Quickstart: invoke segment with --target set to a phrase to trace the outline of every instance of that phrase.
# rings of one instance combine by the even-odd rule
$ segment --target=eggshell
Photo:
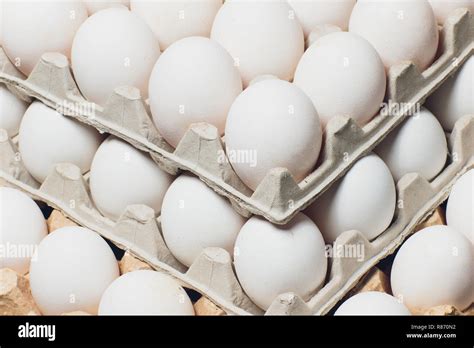
[[[137,204],[145,204],[152,208],[159,213],[165,193],[172,181],[172,177],[162,170],[158,166],[148,155],[129,144],[110,135],[99,147],[92,162],[90,173],[90,189],[93,200],[98,209],[106,216],[117,221],[128,205]]]
[[[441,305],[452,305],[461,310],[469,306],[473,301],[474,277],[474,251],[471,243],[464,235],[447,226],[438,225],[425,228],[412,236],[402,245],[393,262],[391,273],[391,284],[394,295],[403,300],[404,304],[412,311],[429,308]]]
[[[354,7],[349,24],[349,31],[360,35],[369,41],[379,53],[386,68],[405,61],[412,61],[421,71],[427,68],[434,59],[438,45],[438,30],[433,11],[427,0],[408,1],[390,0],[359,0]]]
[[[328,123],[331,118],[337,116],[343,116],[353,118],[359,125],[363,125],[369,121],[379,109],[384,98],[386,86],[386,78],[383,63],[375,50],[366,40],[355,34],[344,32],[337,32],[323,36],[308,48],[298,64],[295,74],[294,83],[298,86],[310,97],[316,108],[324,126]]]
[[[5,129],[10,137],[15,136],[18,132],[21,120],[27,108],[27,104],[21,100],[8,90],[4,85],[0,85],[0,128]]]
[[[395,185],[389,169],[377,155],[371,154],[358,160],[342,179],[334,184],[306,210],[307,215],[319,226],[326,242],[331,243],[342,233],[349,230],[357,230],[364,234],[368,240],[374,239],[390,225],[395,211],[396,197]]]
[[[337,26],[343,30],[347,31],[350,15],[357,0],[288,0],[288,2],[295,12],[297,17],[303,28],[305,36],[308,36],[313,29],[318,25],[329,24]]]
[[[474,206],[473,202],[474,198],[474,169],[471,169],[461,176],[454,185],[451,191],[447,204],[446,213],[447,225],[457,231],[463,233],[474,244]]]
[[[73,72],[77,83],[82,93],[87,99],[103,106],[115,88],[127,85],[139,88],[144,99],[148,97],[148,81],[153,66],[160,54],[160,48],[157,40],[144,21],[137,15],[124,8],[111,8],[97,12],[87,19],[78,30],[73,42],[71,55]]]
[[[240,71],[244,85],[247,86],[252,79],[259,75],[270,74],[285,80],[291,80],[298,62],[304,51],[304,36],[303,31],[290,6],[282,1],[252,1],[235,0],[226,1],[217,14],[211,32],[211,38],[222,44],[232,56]]]
[[[238,70],[234,65],[231,56],[216,42],[206,38],[198,37],[190,37],[178,41],[169,47],[158,60],[152,72],[149,85],[151,110],[155,124],[162,135],[175,148],[192,123],[205,122],[212,124],[217,127],[219,132],[223,133],[227,114],[231,104],[242,90],[242,85]]]
[[[75,34],[81,24],[87,17],[87,11],[85,6],[80,0],[58,1],[39,1],[28,0],[24,1],[3,1],[3,30],[2,46],[10,59],[20,71],[29,76],[31,72],[43,53],[50,52],[59,52],[69,57],[72,43]]]
[[[433,179],[443,168],[446,162],[448,151],[446,137],[440,124],[434,115],[425,108],[421,108],[420,111],[408,117],[398,128],[391,132],[375,150],[377,154],[381,157],[390,169],[393,176],[396,181],[400,180],[405,174],[414,172],[419,174],[428,180]]]
[[[467,8],[471,13],[474,13],[474,1],[470,0],[429,0],[434,12],[435,16],[437,20],[438,24],[443,25],[446,20],[453,12],[455,10],[459,8]]]
[[[191,302],[188,296],[182,287],[171,277],[162,273],[149,270],[139,270],[124,274],[114,281],[105,291],[101,299],[99,307],[99,315],[194,315],[194,310]]]
[[[161,215],[161,223],[163,236],[168,247],[174,256],[182,263],[187,266],[191,265],[197,256],[207,247],[218,247],[226,249],[231,255],[236,237],[245,221],[232,207],[229,201],[215,192],[196,177],[181,174],[171,185],[164,198]]]
[[[48,234],[46,222],[40,209],[34,201],[21,191],[5,187],[0,187],[0,269],[5,268],[9,268],[21,274],[27,273],[29,268],[31,258],[39,242]]]
[[[89,14],[91,15],[98,11],[108,8],[113,7],[123,6],[128,7],[130,3],[130,0],[82,0],[84,3],[87,9]]]
[[[270,169],[278,167],[287,168],[292,174],[296,181],[301,181],[315,166],[321,148],[322,134],[318,115],[310,99],[295,85],[285,81],[274,79],[267,79],[251,85],[237,97],[230,109],[225,129],[227,154],[235,171],[245,184],[254,190],[263,179]]]
[[[335,316],[348,315],[411,315],[410,311],[396,298],[385,293],[373,291],[363,292],[351,297],[341,304],[341,305],[334,314]]]
[[[131,10],[136,13],[145,20],[159,41],[160,47],[164,50],[174,42],[186,37],[195,36],[209,37],[214,18],[217,12],[222,5],[222,0],[166,1],[131,0]]]
[[[466,115],[470,115],[474,114],[474,91],[473,87],[474,83],[474,58],[472,55],[459,69],[456,73],[441,85],[427,100],[426,105],[436,116],[445,130],[451,132],[457,120]]]
[[[42,240],[35,255],[36,260],[31,262],[30,275],[30,284],[33,297],[41,312],[46,315],[55,315],[75,311],[82,311],[96,315],[101,297],[106,288],[119,276],[119,268],[113,252],[107,244],[100,236],[88,229],[80,227],[64,227],[55,231]]]
[[[266,311],[274,299],[279,295],[286,292],[292,292],[307,300],[311,293],[321,287],[325,280],[327,268],[327,261],[324,241],[318,228],[310,219],[300,212],[293,220],[286,225],[275,225],[259,217],[255,216],[249,219],[242,228],[237,238],[234,252],[235,268],[238,279],[247,295],[260,307]]]

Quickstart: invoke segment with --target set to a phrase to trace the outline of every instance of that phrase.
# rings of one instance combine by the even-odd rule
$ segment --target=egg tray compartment
[[[173,257],[167,248],[160,230],[160,223],[152,209],[144,205],[133,205],[128,207],[116,223],[102,216],[94,206],[90,197],[87,181],[87,174],[82,176],[78,167],[66,163],[58,164],[42,185],[36,182],[26,170],[17,151],[14,139],[9,139],[5,130],[0,130],[0,177],[12,186],[25,192],[35,199],[42,201],[59,210],[80,225],[90,228],[123,249],[127,250],[156,269],[168,273],[176,279],[185,287],[193,289],[208,297],[229,314],[264,314],[261,310],[250,300],[241,287],[234,272],[231,257],[226,250],[218,248],[206,248],[188,270]],[[388,255],[394,252],[407,236],[413,232],[416,226],[434,211],[448,196],[452,186],[459,176],[474,166],[474,115],[466,115],[458,121],[449,137],[450,155],[452,159],[443,171],[430,183],[419,175],[412,173],[403,176],[397,184],[398,203],[394,220],[389,228],[371,242],[361,232],[353,230],[344,232],[336,239],[334,248],[361,245],[364,251],[364,260],[337,258],[330,259],[328,279],[322,289],[316,291],[307,303],[292,293],[282,294],[275,300],[265,314],[325,314],[343,298],[373,266]]]
[[[284,224],[309,205],[352,166],[357,160],[368,153],[405,118],[408,111],[391,116],[396,107],[403,103],[413,105],[421,103],[474,52],[474,22],[471,14],[465,9],[457,9],[448,19],[443,30],[440,49],[443,53],[424,73],[419,73],[415,65],[409,62],[398,65],[390,69],[387,88],[387,96],[392,102],[388,115],[379,114],[362,129],[350,118],[336,117],[327,124],[325,141],[320,158],[320,165],[298,185],[286,168],[273,168],[253,192],[242,183],[227,159],[221,161],[224,150],[223,142],[214,126],[205,123],[193,124],[174,150],[159,134],[150,117],[146,105],[141,99],[139,91],[132,87],[120,87],[115,90],[104,107],[95,105],[92,113],[88,107],[81,108],[81,104],[85,102],[74,80],[66,57],[57,53],[46,53],[26,80],[7,58],[4,51],[0,49],[0,82],[4,83],[16,94],[25,100],[33,96],[54,109],[61,107],[61,112],[95,128],[102,132],[110,133],[128,142],[139,149],[148,152],[161,168],[174,176],[181,170],[192,172],[221,195],[228,197],[236,210],[245,217],[256,213],[277,224]]]

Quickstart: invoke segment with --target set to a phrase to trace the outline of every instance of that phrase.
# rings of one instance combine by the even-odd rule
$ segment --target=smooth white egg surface
[[[426,101],[426,105],[436,116],[445,130],[451,132],[457,120],[466,115],[474,115],[474,107],[474,58],[472,55],[459,69],[453,76],[447,79]]]
[[[267,79],[251,85],[239,95],[231,107],[226,124],[225,134],[227,155],[234,169],[238,175],[247,186],[254,190],[263,179],[270,169],[278,167],[283,167],[289,170],[297,182],[301,180],[309,174],[314,167],[318,158],[322,141],[322,132],[318,114],[311,101],[299,87],[286,81],[275,79]]]
[[[97,314],[99,303],[104,290],[119,276],[119,268],[113,252],[105,241],[97,234],[88,229],[80,227],[64,227],[54,231],[42,240],[35,255],[36,260],[31,262],[30,273],[30,284],[33,297],[41,312],[46,315],[56,315],[76,311],[82,311],[92,314]]]
[[[47,52],[59,52],[69,57],[73,38],[81,23],[87,19],[87,11],[85,6],[80,0],[58,1],[43,1],[33,0],[19,1],[7,0],[2,3],[3,9],[2,45],[9,58],[22,73],[29,75],[43,54]]]
[[[78,30],[73,42],[71,57],[72,67],[76,81],[82,93],[87,99],[100,105],[104,105],[115,88],[125,86],[133,86],[139,89],[143,98],[146,99],[148,95],[148,82],[151,71],[160,54],[160,49],[157,39],[144,21],[137,15],[122,7],[104,9],[94,14],[85,21]]]
[[[378,54],[368,41],[355,34],[344,32],[337,32],[323,36],[308,48],[298,64],[295,74],[294,83],[302,89],[311,99],[314,104],[324,127],[334,116],[343,116],[352,118],[360,125],[367,123],[376,113],[380,108],[384,98],[386,86],[386,77],[383,64]]]
[[[312,293],[322,286],[326,277],[327,265],[324,240],[317,226],[304,214],[299,213],[294,219],[284,226],[274,224],[255,216],[249,219],[242,228],[237,238],[234,253],[234,263],[237,276],[245,292],[259,307],[266,310],[277,296],[283,293],[292,292],[307,300]]]
[[[128,7],[130,4],[130,0],[82,0],[84,3],[88,11],[89,15],[91,15],[98,11],[108,8],[113,7],[123,6]]]
[[[0,269],[5,268],[9,268],[21,274],[27,273],[30,265],[30,261],[39,243],[48,233],[47,226],[43,215],[37,204],[29,197],[24,193],[15,189],[0,186]]]
[[[245,221],[232,207],[227,199],[219,195],[197,178],[189,175],[180,175],[171,185],[164,197],[161,214],[161,224],[163,236],[168,247],[175,257],[186,266],[190,266],[199,254],[207,247],[219,247],[225,249],[232,255],[235,239]]]
[[[131,0],[131,10],[136,13],[144,19],[150,27],[155,35],[158,39],[161,49],[164,50],[174,42],[185,37],[196,36],[209,37],[213,21],[217,12],[222,5],[223,0],[186,0],[166,1],[160,0],[156,1],[144,0]]]
[[[254,1],[235,0],[226,1],[217,14],[212,27],[211,38],[217,41],[231,54],[241,74],[244,86],[248,85],[250,81],[259,75],[269,74],[274,75],[284,80],[291,80],[298,62],[304,51],[304,36],[303,31],[291,7],[283,1],[268,1],[258,0]]]
[[[349,31],[360,35],[369,41],[375,48],[381,57],[387,70],[392,66],[407,61],[411,61],[422,71],[428,67],[434,59],[438,46],[438,29],[433,11],[427,0],[408,1],[392,0],[359,0],[354,7],[349,24]]]
[[[342,233],[349,230],[357,230],[364,234],[368,240],[372,240],[384,231],[390,224],[394,215],[396,200],[395,184],[389,169],[385,163],[376,155],[371,154],[357,161],[344,177],[334,184],[306,210],[306,214],[318,225],[326,242],[331,243]]]
[[[121,276],[109,285],[102,296],[99,307],[98,315],[194,315],[194,311],[193,306],[188,296],[184,290],[174,279],[167,275],[155,271],[147,270],[137,270],[125,274]]]
[[[459,8],[467,8],[471,13],[474,13],[474,1],[470,0],[428,0],[432,6],[435,16],[437,20],[438,24],[443,25],[449,16],[452,15],[455,10]]]
[[[92,199],[99,210],[106,216],[114,220],[118,220],[120,216],[125,210],[127,206],[134,204],[144,204],[154,209],[156,213],[160,212],[163,199],[166,191],[173,180],[171,176],[159,168],[157,164],[150,158],[148,154],[137,149],[131,145],[115,137],[111,136],[101,144],[94,157],[91,166],[89,181]]]
[[[457,231],[463,233],[474,244],[474,202],[473,204],[474,196],[474,169],[471,169],[461,176],[456,182],[452,189],[447,203],[446,216],[447,225]]]
[[[346,315],[383,315],[381,316],[390,315],[411,315],[410,311],[401,303],[399,299],[382,292],[370,291],[357,294],[351,297],[341,304],[334,314],[335,316]]]
[[[184,134],[192,123],[205,122],[212,124],[223,134],[228,111],[232,103],[242,90],[242,84],[239,73],[233,62],[232,57],[216,42],[206,38],[198,37],[190,37],[178,41],[173,44],[161,55],[156,64],[151,75],[149,87],[150,97],[149,102],[155,125],[163,136],[172,146],[176,147]]]
[[[6,86],[0,84],[0,128],[5,129],[10,137],[15,136],[18,132],[21,120],[27,108],[27,103],[23,101],[16,96],[11,92],[10,92]]]
[[[448,151],[446,136],[439,122],[433,114],[425,108],[421,108],[420,111],[407,117],[405,121],[396,129],[389,134],[375,150],[375,151],[384,161],[390,169],[393,176],[396,181],[400,180],[406,173],[418,173],[426,179],[431,180],[443,169],[447,159]]]
[[[415,311],[441,305],[452,305],[462,311],[473,302],[474,276],[474,251],[471,243],[464,235],[447,226],[440,225],[428,227],[416,233],[405,242],[397,253],[392,266],[391,275],[391,285],[394,296],[400,298],[411,311]]]
[[[90,168],[93,157],[102,140],[101,135],[93,128],[82,124],[70,118],[65,116],[35,100],[28,108],[24,115],[20,125],[19,134],[19,149],[23,163],[30,174],[39,182],[43,182],[48,174],[52,171],[55,165],[59,163],[66,162],[74,164],[79,167],[82,173],[87,172]]]

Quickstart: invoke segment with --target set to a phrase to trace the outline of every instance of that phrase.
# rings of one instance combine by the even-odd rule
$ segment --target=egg
[[[131,10],[136,13],[146,21],[159,41],[160,47],[164,50],[176,41],[185,37],[196,36],[209,37],[213,21],[216,14],[223,2],[222,0],[205,0],[163,1],[135,0],[131,0]]]
[[[438,30],[433,11],[427,0],[408,1],[388,0],[359,0],[354,7],[349,21],[349,32],[358,34],[368,40],[375,48],[381,57],[387,70],[392,66],[407,61],[411,61],[422,71],[430,65],[436,55],[438,44]]]
[[[97,234],[88,229],[76,226],[74,227],[64,227],[56,230],[42,240],[35,254],[35,261],[32,261],[30,269],[30,282],[32,295],[41,312],[46,315],[56,315],[76,311],[82,311],[96,315],[102,294],[106,289],[119,275],[119,268],[113,252],[105,241]]]
[[[462,311],[473,302],[474,276],[474,251],[471,243],[464,235],[447,226],[440,225],[428,227],[416,233],[402,245],[394,260],[391,271],[391,283],[393,294],[404,302],[407,307],[413,312],[441,305],[452,305]]]
[[[216,126],[221,135],[224,130],[226,117],[231,104],[242,90],[242,85],[239,73],[230,55],[217,43],[207,38],[197,37],[191,37],[177,41],[166,50],[158,60],[152,71],[149,85],[150,97],[149,101],[154,122],[161,134],[175,148],[192,123],[206,122]]]
[[[339,235],[348,230],[359,230],[368,240],[372,240],[382,233],[390,224],[394,215],[396,200],[396,194],[395,185],[389,169],[377,155],[371,154],[358,160],[343,178],[334,184],[306,210],[307,215],[318,225],[326,242],[333,243]]]
[[[337,116],[343,116],[353,118],[359,125],[363,125],[369,121],[380,108],[384,98],[386,86],[386,77],[383,64],[378,54],[369,42],[357,35],[345,32],[337,32],[323,36],[308,48],[298,64],[295,74],[294,83],[298,86],[310,97],[316,108],[324,126],[328,123],[331,118]]]
[[[92,161],[89,180],[92,199],[100,212],[113,220],[118,220],[120,216],[125,210],[127,206],[134,204],[145,204],[152,208],[159,213],[165,193],[172,181],[172,177],[162,170],[158,166],[148,155],[129,144],[110,135],[99,147]]]
[[[322,139],[322,133],[318,114],[311,101],[298,86],[285,81],[276,79],[265,79],[250,86],[236,98],[230,109],[225,128],[227,156],[237,174],[247,186],[254,190],[263,179],[270,169],[278,167],[287,168],[297,182],[306,177],[315,166],[320,151]]]
[[[162,273],[149,270],[138,270],[124,274],[111,283],[102,296],[99,307],[99,315],[194,315],[194,311],[193,306],[188,296],[182,287],[171,277]]]
[[[25,1],[3,1],[3,14],[2,45],[8,57],[22,73],[29,75],[43,54],[47,52],[59,52],[69,57],[73,38],[81,23],[87,19],[87,11],[85,6],[80,0],[60,1],[49,1],[27,0]]]
[[[234,253],[234,260],[235,270],[240,283],[247,295],[260,307],[264,310],[268,309],[274,299],[279,295],[286,292],[293,292],[307,301],[311,294],[322,286],[326,277],[327,267],[327,261],[324,241],[318,228],[309,218],[302,213],[298,213],[287,225],[275,225],[259,217],[255,216],[249,219],[242,228],[237,238]]]
[[[474,86],[474,58],[472,55],[459,69],[456,73],[441,85],[426,101],[426,105],[436,116],[445,130],[451,132],[457,120],[466,115],[470,115],[474,114],[474,100],[472,97],[474,94],[473,84]]]
[[[55,165],[62,162],[66,162],[74,164],[79,167],[82,173],[87,172],[90,168],[91,163],[94,155],[101,142],[102,138],[98,132],[91,127],[82,124],[68,117],[62,115],[56,111],[41,103],[36,101],[31,104],[26,111],[21,122],[19,132],[19,151],[24,165],[30,174],[39,182],[43,182],[48,174],[52,171]]]
[[[400,180],[405,174],[414,172],[419,174],[428,180],[433,179],[444,167],[448,153],[447,141],[442,127],[439,122],[433,114],[425,108],[421,108],[419,111],[407,117],[405,121],[385,138],[375,151],[384,161],[390,169],[393,176],[396,181]]]
[[[457,181],[453,187],[447,202],[446,215],[447,225],[457,231],[463,233],[474,244],[474,206],[473,202],[474,198],[474,169],[471,169],[461,176]]]
[[[305,36],[309,35],[313,29],[320,25],[330,24],[336,26],[345,31],[347,31],[350,15],[357,0],[288,0],[288,2],[295,12],[297,17],[303,28]]]
[[[128,7],[130,3],[130,0],[82,0],[84,3],[87,9],[89,14],[91,15],[98,11],[108,8],[113,7],[123,6]]]
[[[231,54],[241,74],[244,86],[248,86],[251,80],[259,75],[270,74],[284,80],[292,80],[296,66],[304,50],[304,36],[303,31],[290,6],[282,1],[268,1],[258,0],[254,1],[234,0],[226,1],[217,14],[211,30],[211,38],[217,41]]]
[[[443,25],[448,17],[453,13],[453,11],[459,8],[467,8],[472,14],[474,11],[474,2],[471,0],[429,0],[434,12],[435,16],[437,20],[438,24]]]
[[[87,99],[100,105],[104,105],[110,95],[116,87],[127,86],[133,86],[139,89],[143,98],[146,99],[148,95],[148,81],[153,67],[160,54],[159,43],[145,22],[137,15],[122,7],[104,9],[92,15],[81,25],[73,41],[71,57],[75,79],[83,95]]]
[[[376,316],[383,315],[381,316],[390,315],[411,315],[410,311],[397,299],[394,297],[382,292],[372,291],[368,291],[357,294],[351,297],[341,304],[341,305],[334,314],[335,316],[348,315],[370,315]]]
[[[18,133],[19,128],[21,120],[27,108],[27,104],[23,101],[18,98],[3,85],[0,85],[0,128],[5,129],[10,137],[12,137]]]
[[[9,268],[21,274],[27,273],[30,265],[30,261],[38,244],[48,233],[46,222],[41,211],[36,203],[24,193],[15,189],[0,186],[0,269],[5,268]]]

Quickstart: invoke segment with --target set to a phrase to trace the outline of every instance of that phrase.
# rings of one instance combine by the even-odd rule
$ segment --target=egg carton
[[[441,56],[424,72],[420,73],[412,62],[402,63],[390,69],[387,88],[389,104],[388,113],[381,113],[361,129],[352,119],[337,116],[328,123],[319,166],[300,183],[296,183],[290,172],[284,168],[271,169],[253,193],[239,178],[225,155],[223,140],[214,126],[204,123],[192,125],[174,150],[158,132],[149,115],[147,105],[143,102],[137,89],[132,87],[118,87],[104,106],[80,107],[86,103],[90,105],[81,95],[72,75],[67,58],[57,53],[45,53],[27,80],[20,74],[7,58],[4,51],[0,49],[0,82],[7,84],[12,91],[24,99],[32,97],[55,109],[60,108],[63,114],[70,116],[103,132],[112,134],[149,153],[162,169],[175,176],[181,170],[192,172],[218,193],[229,198],[235,209],[244,216],[260,215],[274,223],[285,224],[300,211],[304,210],[338,179],[360,158],[368,153],[391,131],[405,119],[410,107],[393,116],[394,111],[402,105],[418,105],[459,67],[474,52],[474,22],[471,14],[465,9],[457,9],[447,20],[441,36]]]
[[[29,174],[22,163],[16,147],[17,138],[9,139],[6,130],[0,130],[0,178],[9,185],[25,192],[35,199],[42,201],[59,210],[78,224],[89,228],[115,244],[122,249],[127,250],[156,269],[170,274],[185,287],[193,289],[205,295],[229,314],[264,314],[264,312],[254,304],[241,288],[233,268],[232,258],[226,250],[218,248],[206,248],[188,269],[174,258],[164,242],[161,232],[160,217],[156,218],[153,209],[144,205],[128,206],[117,222],[102,216],[94,206],[88,186],[88,172],[83,176],[77,166],[65,163],[58,164],[41,185]],[[390,227],[371,242],[361,232],[353,230],[344,232],[335,241],[334,250],[347,246],[365,251],[361,258],[334,258],[330,259],[327,281],[320,290],[316,291],[307,303],[293,293],[282,294],[274,300],[266,314],[325,314],[343,298],[371,268],[388,255],[394,252],[404,239],[414,231],[415,227],[435,210],[448,196],[452,186],[459,176],[474,166],[474,115],[466,115],[458,121],[448,139],[450,154],[449,164],[445,168],[435,179],[429,182],[418,174],[410,173],[401,178],[397,184],[397,193],[398,201],[393,222]]]

